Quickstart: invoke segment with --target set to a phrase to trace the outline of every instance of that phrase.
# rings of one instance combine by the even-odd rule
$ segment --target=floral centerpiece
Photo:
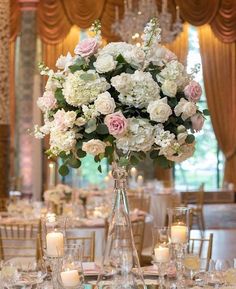
[[[37,103],[44,116],[44,126],[35,126],[35,136],[40,139],[49,134],[50,149],[46,153],[50,156],[60,156],[64,162],[58,171],[65,176],[69,171],[68,166],[78,168],[81,164],[80,159],[91,153],[97,163],[106,157],[111,164],[114,157],[113,152],[115,148],[125,154],[129,153],[130,159],[120,158],[120,163],[125,165],[129,162],[134,165],[149,155],[154,162],[164,167],[171,167],[176,162],[181,162],[194,154],[195,140],[193,133],[201,130],[204,122],[204,114],[208,114],[207,110],[200,112],[197,103],[202,93],[201,86],[194,79],[194,73],[188,74],[185,68],[177,59],[176,55],[166,48],[159,44],[160,30],[156,19],[152,19],[145,27],[142,46],[140,47],[122,42],[110,43],[104,47],[100,47],[100,22],[95,22],[91,29],[94,33],[94,37],[83,40],[75,48],[73,57],[69,52],[66,56],[60,56],[56,63],[57,71],[52,70],[40,64],[41,75],[47,75],[48,79],[43,96],[38,99]],[[101,170],[100,164],[97,169]]]
[[[185,68],[177,59],[176,55],[163,46],[159,45],[160,31],[157,19],[152,19],[144,29],[143,42],[141,47],[122,42],[110,43],[104,47],[100,47],[100,23],[96,21],[92,28],[94,37],[83,40],[75,48],[73,57],[69,52],[66,56],[61,56],[56,63],[58,70],[54,71],[43,65],[40,66],[42,74],[49,76],[43,96],[38,99],[38,106],[43,112],[45,124],[41,127],[35,126],[35,136],[41,138],[49,134],[50,149],[46,152],[50,156],[60,156],[64,162],[59,169],[60,174],[67,175],[70,167],[78,168],[81,164],[80,159],[89,154],[93,155],[101,172],[101,167],[99,163],[103,158],[107,158],[110,164],[113,163],[113,175],[115,182],[115,197],[113,209],[109,223],[108,235],[101,274],[98,280],[98,288],[107,288],[106,280],[110,280],[109,288],[137,288],[141,284],[145,287],[133,238],[126,193],[126,185],[127,175],[126,168],[128,164],[135,165],[149,155],[154,162],[166,168],[173,166],[174,162],[180,162],[190,157],[194,153],[195,139],[193,133],[200,130],[204,122],[204,115],[207,111],[200,112],[197,104],[202,92],[201,86],[194,79],[194,73],[188,74]]]
[[[72,189],[70,186],[62,184],[59,184],[55,186],[56,187],[45,191],[44,194],[44,199],[46,203],[50,202],[56,205],[60,205],[62,202],[70,200],[72,195]]]

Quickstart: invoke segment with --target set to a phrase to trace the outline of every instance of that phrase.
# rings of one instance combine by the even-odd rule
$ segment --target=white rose
[[[97,72],[100,73],[105,73],[114,70],[116,67],[117,61],[114,61],[113,57],[111,55],[107,54],[103,55],[99,55],[97,59],[95,63],[94,61],[94,67],[95,67]]]
[[[166,48],[164,46],[158,45],[157,47],[155,46],[150,49],[147,55],[148,61],[153,63],[155,65],[159,66],[163,66],[164,62],[164,60],[166,53]]]
[[[82,126],[87,122],[85,118],[81,117],[80,117],[76,119],[75,124],[75,125],[80,126]]]
[[[82,148],[82,150],[86,152],[87,153],[92,154],[94,156],[101,154],[105,152],[106,144],[100,140],[96,139],[92,139],[87,142],[84,142]]]
[[[170,97],[175,97],[175,96],[177,92],[177,86],[175,82],[170,80],[165,80],[161,87],[162,92],[166,95]]]
[[[143,64],[145,59],[145,52],[140,48],[134,45],[132,49],[128,49],[122,54],[125,59],[127,62],[135,65],[139,67],[142,67]]]
[[[147,111],[150,115],[150,119],[154,121],[163,123],[167,121],[169,117],[172,113],[172,111],[170,107],[167,103],[167,99],[166,97],[159,100],[150,102],[147,108]]]
[[[133,87],[133,83],[130,74],[123,73],[121,74],[111,78],[111,85],[119,92],[125,95],[129,93],[132,89]]]
[[[183,133],[179,133],[177,136],[178,143],[181,145],[185,143],[186,137],[187,139],[188,133],[186,132],[181,132]]]
[[[197,107],[195,103],[187,101],[185,98],[181,98],[180,102],[177,104],[174,110],[176,116],[180,116],[181,114],[182,119],[185,120],[190,117],[194,115],[196,113],[197,109]]]
[[[109,92],[105,92],[103,93],[98,95],[98,97],[95,101],[94,103],[95,105],[95,109],[99,112],[104,115],[110,114],[114,112],[116,106],[115,103],[114,99],[112,98],[110,93]]]
[[[66,71],[68,70],[69,66],[71,66],[74,62],[73,58],[69,52],[68,52],[66,56],[61,55],[57,60],[56,63],[56,67],[60,69],[62,69]]]

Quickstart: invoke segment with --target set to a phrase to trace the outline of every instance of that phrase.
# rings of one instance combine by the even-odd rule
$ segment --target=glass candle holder
[[[45,217],[41,219],[42,231],[42,238],[43,256],[51,270],[51,274],[53,286],[53,288],[58,289],[57,274],[57,268],[59,259],[63,258],[64,254],[65,240],[66,240],[65,236],[66,224],[66,218],[57,215],[52,213],[48,213]]]
[[[172,208],[168,209],[168,217],[171,243],[176,263],[177,273],[177,287],[180,288],[185,288],[184,271],[184,267],[183,262],[186,252],[188,242],[189,230],[189,209],[185,207],[174,207],[176,208]]]
[[[165,288],[165,279],[164,277],[168,267],[168,265],[170,261],[170,246],[169,229],[166,227],[158,228],[160,227],[156,227],[152,229],[153,241],[153,253],[152,251],[153,261],[154,265],[156,266],[158,270],[159,280],[159,288]]]
[[[65,253],[62,259],[59,260],[57,272],[58,280],[59,285],[63,288],[68,289],[76,289],[83,288],[84,278],[83,269],[81,259],[82,261],[81,254],[81,246],[75,245],[70,245],[65,248]]]

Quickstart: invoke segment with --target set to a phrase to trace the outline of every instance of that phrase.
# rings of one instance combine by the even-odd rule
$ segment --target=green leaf
[[[95,80],[96,76],[94,74],[88,73],[83,73],[85,74],[81,74],[80,77],[82,80],[87,81],[91,81]]]
[[[82,66],[78,64],[74,64],[70,66],[69,67],[70,71],[73,73],[79,70],[82,70]]]
[[[63,159],[67,159],[69,157],[65,152],[61,152],[59,155],[59,157]]]
[[[111,155],[113,153],[114,149],[112,146],[107,146],[105,149],[105,154],[107,155]]]
[[[82,158],[86,156],[87,155],[86,152],[80,149],[78,149],[77,152],[77,156],[80,158]]]
[[[210,113],[208,109],[204,109],[203,112],[204,115],[206,116],[210,116]]]
[[[81,161],[77,159],[74,157],[73,157],[68,160],[68,164],[73,168],[79,168],[81,165]]]
[[[97,129],[96,127],[96,131],[97,133],[102,135],[109,134],[109,132],[107,126],[104,124],[98,124]]]
[[[150,157],[151,159],[155,159],[159,156],[159,152],[155,150],[150,152]]]
[[[167,169],[173,167],[174,163],[174,162],[167,160],[165,156],[162,155],[160,156],[154,160],[155,164],[156,164],[161,167],[165,169]]]
[[[127,63],[123,56],[120,54],[116,57],[116,61],[119,63]]]
[[[122,166],[127,166],[129,164],[129,160],[127,158],[123,157],[121,157],[119,161],[119,165]]]
[[[132,155],[130,159],[131,164],[134,166],[135,166],[139,163],[139,159],[137,158],[133,155]]]
[[[76,145],[77,149],[82,149],[83,143],[82,139],[81,141],[80,139],[79,141],[77,141]]]
[[[66,104],[63,93],[61,88],[57,88],[55,92],[55,97],[58,103],[64,105],[62,104]]]
[[[96,119],[90,119],[86,125],[85,128],[85,132],[89,134],[95,131],[97,126],[96,123]]]
[[[61,176],[65,176],[69,174],[69,168],[65,165],[61,165],[59,169],[59,172]]]
[[[97,168],[100,173],[102,173],[102,168],[100,164],[98,167],[99,168]]]
[[[186,138],[186,143],[190,144],[194,142],[195,140],[195,136],[191,134],[189,134]]]

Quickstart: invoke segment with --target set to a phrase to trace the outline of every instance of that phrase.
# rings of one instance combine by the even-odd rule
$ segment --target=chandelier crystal
[[[177,5],[176,10],[176,18],[174,22],[172,19],[172,14],[168,11],[167,4],[168,4],[167,0],[162,0],[162,8],[160,12],[159,12],[156,4],[156,0],[143,0],[135,1],[136,5],[133,5],[133,0],[124,0],[124,15],[122,19],[119,18],[120,12],[118,7],[115,8],[115,21],[112,26],[112,30],[116,35],[120,36],[123,41],[134,44],[140,45],[141,41],[141,32],[146,24],[151,18],[156,17],[158,18],[160,27],[162,31],[161,34],[161,43],[170,43],[182,32],[183,26],[181,19],[180,20],[179,8]]]

